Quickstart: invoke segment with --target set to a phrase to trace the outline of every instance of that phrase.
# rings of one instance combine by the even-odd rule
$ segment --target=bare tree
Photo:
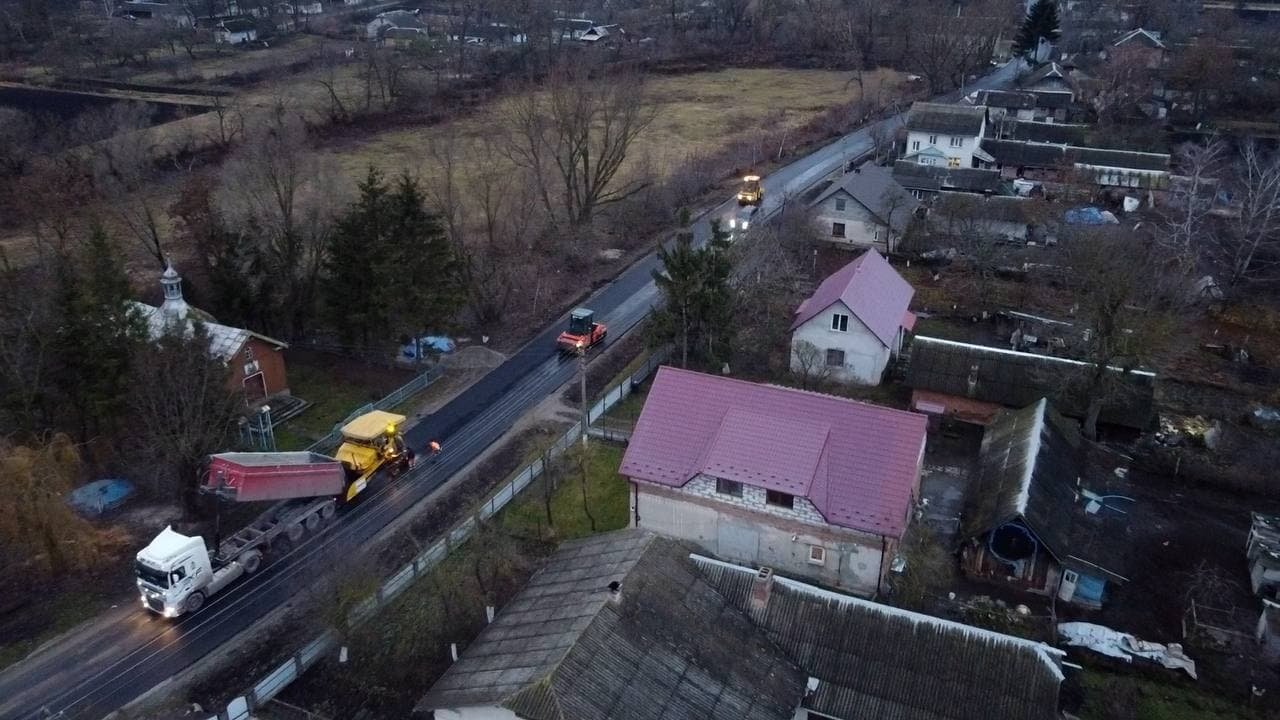
[[[827,363],[826,352],[808,340],[799,340],[793,344],[791,352],[791,369],[800,381],[802,389],[813,390],[822,387],[831,376],[831,368]]]
[[[245,279],[270,289],[273,303],[262,320],[269,330],[291,338],[302,332],[312,315],[325,241],[331,228],[334,211],[344,205],[341,189],[332,183],[339,174],[322,164],[308,144],[307,134],[300,117],[286,101],[278,100],[247,131],[246,140],[224,166],[216,203],[228,230],[257,240],[264,265],[262,277]]]
[[[1096,437],[1098,419],[1105,405],[1123,399],[1132,389],[1124,374],[1150,365],[1167,350],[1186,299],[1185,274],[1167,264],[1153,242],[1127,228],[1086,228],[1063,233],[1059,240],[1078,302],[1075,321],[1088,335],[1083,345],[1084,361],[1078,372],[1068,378],[1064,390],[1084,406],[1083,432],[1091,439]]]
[[[619,185],[615,182],[634,140],[655,119],[657,108],[645,94],[641,76],[634,73],[605,73],[593,78],[588,68],[563,66],[553,71],[542,94],[531,87],[511,104],[507,117],[508,135],[505,149],[509,157],[535,179],[540,199],[552,221],[564,221],[573,229],[588,225],[599,208],[623,200],[646,187],[645,181],[632,181]]]
[[[1223,140],[1216,138],[1203,145],[1186,143],[1177,150],[1176,160],[1181,176],[1172,186],[1166,208],[1163,231],[1159,236],[1160,244],[1184,267],[1193,268],[1203,245],[1211,244],[1212,227],[1206,224],[1222,172],[1226,171],[1227,147]]]
[[[1235,167],[1235,186],[1239,212],[1230,222],[1227,230],[1215,245],[1220,263],[1228,272],[1227,288],[1232,288],[1271,269],[1280,263],[1277,253],[1280,249],[1280,154],[1265,152],[1253,138],[1242,145]]]

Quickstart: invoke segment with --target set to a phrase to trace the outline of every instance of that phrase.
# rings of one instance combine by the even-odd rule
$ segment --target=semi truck
[[[258,572],[267,556],[280,556],[335,516],[339,504],[353,501],[380,472],[396,477],[413,465],[414,453],[407,446],[399,429],[406,416],[375,410],[355,418],[341,428],[342,442],[334,457],[312,452],[231,452],[212,455],[201,491],[215,495],[221,502],[276,502],[228,538],[216,538],[211,548],[201,536],[188,536],[167,527],[136,555],[136,581],[144,608],[170,618],[199,610],[207,599],[243,576]],[[431,442],[431,452],[438,452],[439,443]]]

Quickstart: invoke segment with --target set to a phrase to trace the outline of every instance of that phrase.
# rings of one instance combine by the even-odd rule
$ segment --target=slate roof
[[[922,102],[914,102],[910,110],[906,122],[906,128],[910,131],[931,132],[954,135],[977,136],[982,130],[987,109],[981,107]]]
[[[755,573],[749,569],[695,556],[693,560],[708,581],[737,608],[751,617],[770,639],[809,676],[817,679],[817,686],[801,703],[806,709],[834,718],[872,718],[892,720],[1050,720],[1057,717],[1061,651],[1042,644],[819,589],[775,576],[764,602],[753,603]]]
[[[998,191],[1002,181],[999,172],[994,170],[963,168],[949,168],[938,165],[922,165],[905,160],[897,160],[894,165],[893,174],[896,181],[905,188],[935,192],[941,190],[958,190],[977,193],[994,193]]]
[[[1044,168],[1056,167],[1065,163],[1157,172],[1168,172],[1170,155],[1164,154],[1106,149],[1102,149],[1045,143],[992,139],[982,139],[981,147],[994,158],[995,162],[1003,166],[1039,167]]]
[[[188,336],[193,332],[194,321],[198,320],[202,322],[209,337],[211,355],[223,361],[232,361],[238,352],[251,337],[256,337],[278,347],[288,347],[285,343],[253,332],[246,329],[227,326],[208,320],[204,316],[182,317]],[[174,320],[172,316],[166,315],[160,308],[139,302],[133,302],[133,306],[141,317],[147,322],[149,335],[154,339],[159,338]]]
[[[826,278],[811,296],[798,307],[791,327],[792,331],[838,302],[842,302],[860,322],[887,347],[893,347],[900,329],[913,323],[915,318],[909,316],[908,308],[915,291],[876,250],[870,249],[861,256]]]
[[[1123,523],[1110,513],[1087,513],[1077,484],[1082,474],[1078,431],[1042,398],[1024,409],[1003,411],[984,433],[977,478],[967,500],[960,529],[965,537],[981,537],[1007,523],[1017,521],[1027,526],[1060,564],[1094,576],[1100,569],[1113,579],[1125,581]]]
[[[938,338],[917,336],[911,342],[907,384],[914,389],[931,391],[1014,407],[1024,407],[1046,396],[1051,398],[1061,412],[1073,417],[1083,417],[1085,406],[1063,387],[1069,378],[1086,364],[1076,360],[1014,351],[1003,348],[968,344]],[[1119,393],[1103,407],[1100,417],[1101,422],[1138,429],[1147,429],[1153,417],[1154,372],[1132,371],[1122,375],[1126,392]],[[976,385],[971,393],[968,380],[974,366],[978,368]]]
[[[1085,141],[1089,126],[1083,125],[1012,120],[1006,119],[1001,126],[1002,132],[1009,135],[1010,139],[1045,143],[1068,144],[1077,145]]]
[[[975,99],[975,104],[981,106],[997,107],[1008,109],[1034,109],[1036,105],[1036,95],[1029,92],[1006,91],[1000,90],[984,90],[978,92]]]
[[[680,720],[691,718],[718,720],[790,720],[806,679],[799,669],[763,636],[743,613],[724,599],[695,569],[684,546],[641,530],[625,530],[565,543],[514,597],[417,704],[414,715],[425,716],[435,709],[502,706],[530,720]],[[617,595],[608,590],[611,582],[621,583]]]
[[[1043,65],[1022,79],[1020,85],[1025,88],[1033,88],[1037,85],[1044,84],[1057,86],[1064,88],[1058,92],[1070,93],[1067,73],[1063,67],[1054,61]]]
[[[897,233],[904,233],[919,205],[918,201],[896,181],[889,169],[867,162],[853,171],[845,174],[840,180],[830,186],[813,201],[815,206],[836,194],[842,192],[851,197]]]
[[[659,369],[621,463],[620,473],[634,480],[680,488],[699,473],[809,498],[829,524],[883,536],[902,537],[918,477],[918,463],[925,443],[926,417],[915,413],[877,406],[838,397],[693,372],[664,366]]]
[[[1122,36],[1113,43],[1113,46],[1119,46],[1131,42],[1136,42],[1145,46],[1151,49],[1166,49],[1164,43],[1153,33],[1142,28],[1138,28],[1129,32]]]

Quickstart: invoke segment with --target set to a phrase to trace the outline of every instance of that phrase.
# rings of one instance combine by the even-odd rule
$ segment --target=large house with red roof
[[[768,566],[781,575],[804,578],[865,595],[876,595],[904,537],[917,498],[926,437],[926,416],[827,395],[664,367],[658,371],[619,470],[633,484],[631,525],[696,543],[723,560],[755,566]]]
[[[892,267],[885,258],[873,248],[826,279],[798,309],[792,325],[791,368],[793,372],[845,382],[874,385],[879,383],[890,360],[901,351],[905,333],[913,329],[916,318],[908,309],[915,290]]]

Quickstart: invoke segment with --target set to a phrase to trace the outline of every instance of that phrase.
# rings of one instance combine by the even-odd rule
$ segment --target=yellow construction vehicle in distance
[[[407,445],[399,429],[407,418],[402,415],[381,411],[372,411],[354,419],[340,429],[343,441],[336,454],[336,458],[342,463],[351,479],[344,498],[349,501],[365,488],[372,477],[381,469],[385,467],[392,477],[398,476],[412,465],[414,453]]]
[[[763,199],[764,192],[760,175],[749,174],[743,177],[743,184],[737,194],[737,201],[740,206],[752,205],[759,206]]]

